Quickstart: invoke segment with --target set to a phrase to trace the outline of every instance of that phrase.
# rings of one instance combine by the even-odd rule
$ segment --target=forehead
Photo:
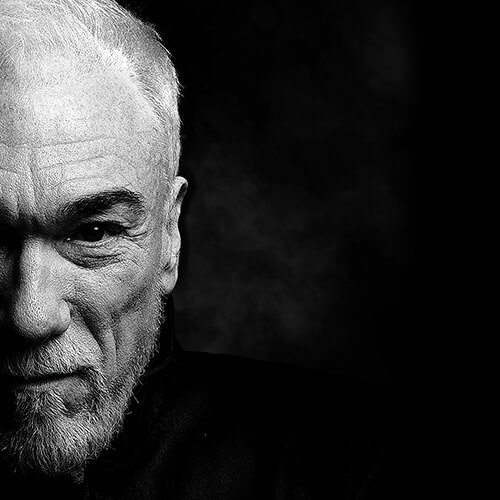
[[[4,200],[37,186],[39,200],[57,186],[59,197],[71,197],[86,191],[97,190],[100,186],[108,188],[122,185],[139,190],[151,189],[151,182],[155,181],[155,172],[158,161],[154,141],[157,124],[154,116],[136,88],[128,78],[117,71],[107,70],[81,73],[69,70],[66,65],[57,62],[47,63],[43,65],[43,71],[47,72],[51,63],[54,74],[60,74],[49,83],[34,83],[18,73],[13,80],[0,79],[0,197]]]

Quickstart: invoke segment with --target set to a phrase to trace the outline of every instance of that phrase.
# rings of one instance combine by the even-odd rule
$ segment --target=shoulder
[[[380,415],[381,419],[401,410],[400,398],[396,394],[386,391],[366,382],[337,374],[326,373],[288,364],[275,363],[228,355],[193,352],[183,352],[174,373],[184,390],[196,392],[200,391],[211,399],[229,399],[232,406],[240,406],[246,410],[263,407],[267,414],[272,410],[278,413],[289,413],[289,417],[319,420],[323,417],[313,410],[322,408],[326,413],[328,418],[347,425],[365,420],[371,416]]]
[[[203,449],[210,449],[211,460],[236,461],[247,464],[245,469],[273,471],[273,481],[282,481],[284,488],[293,482],[295,489],[303,487],[308,494],[315,488],[319,496],[325,487],[345,496],[347,490],[360,491],[379,489],[386,490],[384,475],[400,458],[398,444],[405,425],[405,407],[397,396],[360,381],[337,375],[327,374],[295,366],[258,361],[235,356],[201,353],[183,352],[172,371],[169,418],[179,418],[190,437],[203,435]],[[373,494],[367,498],[379,498]]]

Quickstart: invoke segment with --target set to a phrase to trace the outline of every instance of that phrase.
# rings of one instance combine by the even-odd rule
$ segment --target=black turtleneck
[[[250,360],[231,356],[183,352],[176,340],[173,329],[172,302],[168,299],[166,317],[160,340],[160,348],[137,388],[122,430],[109,449],[87,467],[83,483],[76,485],[65,478],[49,479],[18,476],[0,467],[1,498],[20,500],[24,498],[79,499],[254,500],[345,499],[383,499],[410,498],[411,488],[409,482],[411,446],[406,440],[407,417],[397,399],[356,381],[322,374],[300,368]]]

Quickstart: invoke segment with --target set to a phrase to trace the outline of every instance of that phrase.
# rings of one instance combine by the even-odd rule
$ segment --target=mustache
[[[29,346],[24,349],[7,353],[0,361],[0,377],[26,379],[68,374],[79,372],[93,371],[100,361],[97,355],[84,344],[78,344],[75,339],[68,337],[63,338],[58,337],[45,344]]]

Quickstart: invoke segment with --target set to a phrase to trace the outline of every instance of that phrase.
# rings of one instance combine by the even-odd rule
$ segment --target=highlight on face
[[[0,413],[0,459],[11,463],[17,470],[34,471],[49,475],[66,474],[79,478],[87,462],[107,447],[120,428],[134,388],[154,354],[162,320],[162,300],[175,287],[180,241],[178,219],[186,181],[177,175],[179,130],[175,71],[154,30],[109,0],[10,0],[0,3],[0,208],[0,397],[5,404]],[[131,40],[116,35],[126,24]]]

